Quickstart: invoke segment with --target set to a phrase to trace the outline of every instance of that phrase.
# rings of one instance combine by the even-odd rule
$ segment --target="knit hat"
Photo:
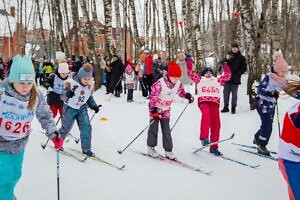
[[[64,63],[60,63],[58,66],[58,73],[69,73],[69,67],[67,63],[63,62]]]
[[[213,73],[213,69],[209,67],[204,67],[201,72],[201,76],[204,76],[209,70],[212,74]]]
[[[181,77],[181,70],[179,65],[173,60],[171,60],[168,66],[168,71],[167,75],[170,77]]]
[[[133,70],[132,66],[129,64],[128,64],[125,69],[125,71],[130,72],[134,71]]]
[[[78,72],[77,76],[79,80],[80,80],[85,77],[89,77],[91,78],[93,74],[93,70],[92,70],[93,68],[91,64],[87,63],[85,63],[80,69]]]
[[[35,71],[33,66],[32,61],[29,56],[22,56],[18,55],[14,57],[10,70],[9,79],[9,80],[11,83],[16,82],[34,82],[35,75]]]
[[[288,65],[284,58],[283,57],[282,53],[280,51],[276,51],[273,55],[274,63],[274,71],[277,73],[281,71],[287,71],[288,69]]]
[[[237,42],[233,42],[231,45],[231,48],[235,48],[233,47],[239,48],[239,46]]]

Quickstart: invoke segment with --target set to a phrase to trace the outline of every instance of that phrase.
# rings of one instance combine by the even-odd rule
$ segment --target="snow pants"
[[[257,140],[259,144],[262,145],[266,146],[268,143],[271,136],[273,123],[273,120],[275,112],[275,104],[271,102],[265,101],[263,101],[258,98],[256,98],[256,109],[259,115],[261,120],[261,124],[260,129],[256,132],[255,136],[256,142]]]
[[[283,176],[287,183],[288,184],[289,200],[300,200],[300,172],[300,162],[294,162],[286,160],[280,159],[278,159],[279,167]]]
[[[63,107],[55,106],[57,105],[49,105],[51,111],[52,111],[53,117],[54,119],[59,111],[60,116],[62,116],[63,112]]]
[[[153,147],[157,146],[158,136],[158,125],[160,121],[162,133],[163,148],[165,149],[165,151],[171,152],[173,148],[172,138],[171,136],[170,123],[169,125],[170,119],[168,118],[161,118],[163,119],[156,120],[151,124],[148,130],[148,132],[147,145]]]
[[[210,139],[210,143],[219,141],[221,124],[220,121],[220,117],[219,104],[218,104],[214,102],[199,102],[198,105],[202,115],[201,119],[200,128],[200,134],[199,136],[200,140],[203,139]],[[216,144],[209,147],[212,149],[216,149],[218,148],[218,144]],[[211,133],[209,138],[209,132]]]
[[[22,166],[24,154],[24,150],[16,154],[11,154],[3,152],[0,152],[0,200],[13,200],[14,198],[14,189],[17,183],[21,176],[22,172]]]
[[[81,108],[77,109],[75,109],[66,105],[64,105],[64,109],[62,119],[62,126],[59,130],[59,132],[64,139],[65,139],[72,128],[75,120],[76,120],[80,131],[81,147],[83,152],[86,152],[87,150],[91,150],[91,138],[92,140],[91,133],[92,129],[89,118],[87,108],[86,106],[82,106]]]

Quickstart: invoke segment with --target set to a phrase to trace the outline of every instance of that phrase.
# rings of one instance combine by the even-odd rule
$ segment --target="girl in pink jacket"
[[[220,123],[219,109],[220,99],[221,86],[225,84],[226,81],[230,80],[231,76],[231,72],[229,66],[224,62],[223,67],[224,74],[217,78],[212,76],[213,70],[208,67],[203,68],[202,72],[200,76],[193,71],[193,64],[191,59],[186,60],[188,75],[197,85],[199,93],[198,102],[198,106],[202,114],[200,129],[200,139],[203,146],[207,145],[210,143],[219,141],[220,131],[221,124]],[[218,144],[210,145],[210,152],[217,156],[222,156],[222,153],[218,149]],[[209,138],[209,131],[211,132],[210,137],[210,141]]]
[[[167,76],[159,79],[153,84],[151,92],[149,96],[149,108],[150,114],[151,124],[148,131],[147,146],[148,144],[148,155],[152,157],[159,157],[159,154],[156,152],[155,147],[157,144],[158,129],[158,125],[160,122],[162,131],[163,139],[163,147],[165,150],[165,155],[167,159],[175,160],[176,156],[172,153],[173,146],[170,127],[169,123],[170,121],[170,110],[172,102],[175,96],[176,95],[189,100],[189,103],[193,103],[194,99],[190,93],[186,93],[182,84],[180,81],[181,74],[181,70],[179,66],[175,61],[171,61],[168,66]]]

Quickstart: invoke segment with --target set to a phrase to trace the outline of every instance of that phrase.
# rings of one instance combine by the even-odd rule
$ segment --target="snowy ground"
[[[118,99],[114,97],[107,101],[109,95],[105,95],[104,87],[93,94],[98,103],[104,105],[92,121],[93,131],[93,149],[98,156],[119,165],[126,164],[124,171],[119,171],[100,163],[91,160],[81,163],[71,158],[60,155],[60,188],[62,200],[122,200],[193,200],[200,199],[223,200],[287,200],[287,188],[275,161],[270,160],[242,152],[230,142],[226,142],[220,145],[220,149],[225,155],[250,164],[260,164],[259,169],[253,169],[209,155],[207,152],[200,152],[196,155],[192,154],[193,148],[201,145],[198,139],[199,132],[200,112],[196,103],[189,105],[172,132],[174,145],[173,151],[179,159],[197,167],[214,171],[211,177],[183,168],[144,157],[132,151],[133,150],[146,152],[146,141],[147,131],[126,150],[121,156],[116,151],[122,149],[148,124],[148,117],[147,104],[127,103],[124,95]],[[56,152],[49,148],[42,150],[40,144],[46,142],[46,137],[39,133],[40,127],[35,120],[34,130],[26,150],[23,168],[23,175],[16,188],[16,195],[19,200],[50,200],[57,199],[56,170]],[[243,83],[240,87],[237,114],[233,115],[229,113],[221,114],[221,138],[225,138],[236,132],[235,138],[231,141],[251,144],[253,137],[259,126],[259,117],[255,110],[249,111],[248,100],[246,93],[246,76],[243,76]],[[279,101],[279,118],[281,123],[285,111],[297,101],[282,95]],[[185,106],[187,102],[177,102],[172,105],[171,126]],[[278,137],[277,118],[274,119],[273,134],[268,148],[277,151]],[[141,102],[146,102],[139,91],[135,91],[134,100]],[[71,139],[65,146],[80,149]],[[159,137],[158,151],[163,153],[161,137]],[[79,137],[77,126],[74,127],[71,133]],[[100,117],[107,117],[108,121],[101,121]]]

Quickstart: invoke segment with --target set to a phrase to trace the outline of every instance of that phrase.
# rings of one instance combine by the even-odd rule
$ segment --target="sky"
[[[146,152],[147,129],[121,156],[117,151],[123,148],[145,128],[149,121],[148,115],[147,100],[141,96],[141,91],[134,91],[134,97],[135,103],[126,103],[126,97],[123,93],[120,98],[111,97],[105,94],[105,86],[95,92],[94,97],[97,103],[103,105],[91,122],[93,130],[92,148],[97,156],[121,166],[126,163],[125,169],[120,171],[103,164],[91,160],[81,163],[71,158],[60,155],[60,185],[61,199],[79,200],[83,199],[92,200],[118,200],[122,199],[131,200],[195,200],[200,199],[221,200],[288,200],[286,183],[280,173],[277,162],[240,151],[232,142],[247,144],[252,144],[253,137],[260,125],[260,119],[255,110],[249,111],[248,98],[246,94],[247,76],[243,75],[239,91],[237,113],[233,115],[229,113],[221,114],[221,138],[225,138],[235,133],[234,139],[220,144],[220,150],[228,157],[253,165],[260,164],[258,168],[254,169],[212,156],[206,149],[196,154],[192,153],[194,147],[200,147],[199,134],[200,117],[201,115],[196,102],[188,106],[172,131],[173,142],[174,146],[173,151],[178,159],[196,167],[201,167],[205,170],[212,170],[212,175],[208,176],[180,167],[142,156],[134,151]],[[56,153],[52,148],[41,149],[40,144],[45,142],[47,138],[40,132],[41,128],[35,119],[33,123],[33,131],[26,149],[23,170],[23,176],[17,185],[15,193],[18,199],[27,200],[55,200],[57,195],[56,174]],[[279,99],[279,118],[275,117],[273,125],[273,131],[268,148],[277,152],[278,140],[278,119],[281,124],[286,111],[297,101],[282,94]],[[172,126],[186,105],[186,100],[177,100],[171,107],[170,125]],[[72,147],[80,150],[80,146],[70,138],[69,142],[65,143],[64,148]],[[161,138],[161,132],[159,131],[157,151],[164,155]],[[79,133],[76,123],[70,133],[79,138]],[[99,120],[103,117],[107,117],[107,121]]]

